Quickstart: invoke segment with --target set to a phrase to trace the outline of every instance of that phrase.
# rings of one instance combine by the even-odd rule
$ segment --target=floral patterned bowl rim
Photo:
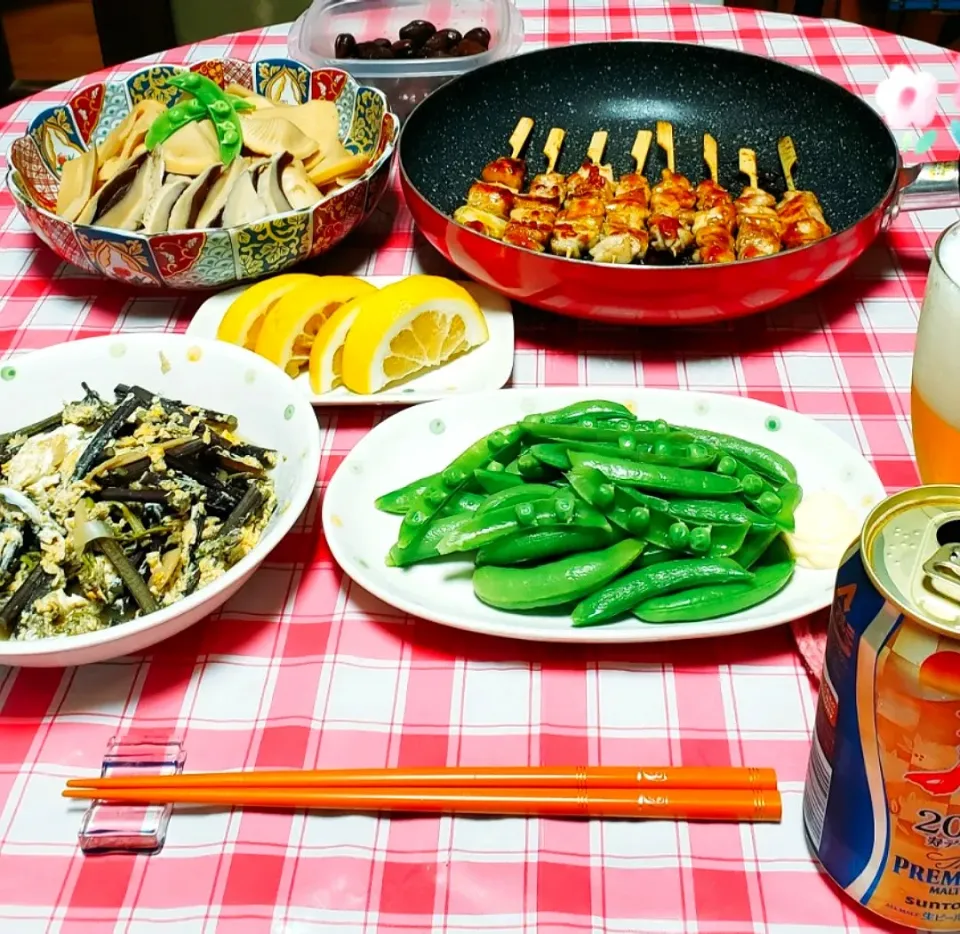
[[[389,102],[384,92],[378,88],[361,85],[347,71],[337,70],[342,72],[346,79],[345,83],[355,85],[357,90],[369,91],[383,100],[383,114],[380,126],[392,121],[393,131],[379,155],[362,174],[345,185],[330,192],[309,208],[295,209],[263,218],[259,223],[281,220],[315,210],[317,206],[344,195],[352,189],[367,182],[393,156],[399,135],[400,119],[389,107]],[[19,141],[31,137],[31,131],[42,116],[59,105],[53,105],[39,113],[26,132],[12,142],[5,155],[7,167],[5,181],[7,189],[16,200],[45,216],[75,229],[119,233],[147,239],[154,235],[139,231],[122,231],[96,225],[83,225],[68,221],[35,200],[14,164],[13,149]],[[120,79],[108,79],[82,86],[71,98],[92,87],[125,84],[141,72],[135,72]],[[167,66],[174,72],[196,70],[208,61],[225,61],[217,58],[200,62]],[[209,228],[228,233],[244,229],[248,223],[229,227]],[[262,61],[275,61],[279,59],[255,59],[247,64],[254,65]],[[173,234],[194,233],[191,229],[167,232]],[[294,63],[312,73],[318,71],[300,63]],[[209,229],[197,229],[197,233],[206,233]],[[147,71],[156,66],[148,66],[141,71]]]

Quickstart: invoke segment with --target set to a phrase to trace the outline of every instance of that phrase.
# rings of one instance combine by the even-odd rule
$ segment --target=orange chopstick
[[[126,775],[71,779],[66,784],[74,788],[111,789],[129,788],[142,789],[266,787],[277,788],[324,788],[347,787],[352,789],[386,787],[399,788],[412,786],[457,788],[481,785],[490,788],[578,788],[584,790],[661,788],[728,790],[777,789],[776,771],[767,768],[715,767],[633,767],[510,767],[324,770],[251,771],[216,773],[188,773],[176,775]]]
[[[742,790],[670,789],[645,790],[601,789],[585,792],[577,789],[431,788],[381,788],[366,790],[254,788],[112,789],[105,793],[94,789],[65,788],[63,797],[143,804],[189,804],[240,807],[352,811],[378,811],[572,817],[611,817],[622,818],[727,821],[780,821],[782,801],[777,790],[765,789]]]

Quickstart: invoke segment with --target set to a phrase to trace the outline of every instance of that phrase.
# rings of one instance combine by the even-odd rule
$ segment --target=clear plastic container
[[[427,95],[450,80],[472,69],[517,54],[524,39],[522,15],[511,0],[314,0],[310,7],[293,23],[287,42],[291,57],[315,69],[337,67],[348,71],[362,84],[378,87],[386,93],[392,108],[402,119]],[[430,21],[437,29],[452,28],[464,33],[479,25],[489,30],[491,39],[488,51],[475,56],[423,59],[375,60],[341,59],[335,58],[334,45],[337,34],[350,33],[359,42],[385,37],[396,41],[400,28],[417,19]]]

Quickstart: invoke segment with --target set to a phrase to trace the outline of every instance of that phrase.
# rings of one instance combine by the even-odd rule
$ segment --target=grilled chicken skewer
[[[790,137],[783,137],[778,144],[778,152],[788,189],[776,209],[782,226],[781,239],[784,248],[789,249],[806,245],[828,236],[833,232],[824,217],[821,205],[813,191],[797,189],[791,172],[797,160],[794,144]]]
[[[703,264],[716,264],[736,261],[736,249],[734,235],[737,219],[737,212],[730,194],[718,183],[718,157],[716,139],[709,134],[704,134],[704,159],[711,177],[701,182],[696,189],[698,209],[693,222],[693,230],[697,248],[693,259]]]
[[[533,128],[534,122],[530,117],[522,117],[509,140],[511,151],[510,157],[500,157],[487,164],[481,172],[481,179],[473,183],[468,191],[466,204],[454,211],[453,219],[461,225],[496,239],[502,239],[506,231],[510,212],[513,208],[515,194],[522,187],[526,171],[525,162],[518,158]]]
[[[660,252],[668,252],[677,257],[694,244],[694,237],[691,226],[696,199],[696,195],[692,185],[686,177],[675,172],[675,161],[672,124],[660,120],[657,124],[657,143],[666,153],[668,167],[663,170],[661,179],[652,189],[650,203],[652,213],[647,224],[652,248]]]
[[[564,205],[558,217],[550,243],[552,253],[569,258],[579,258],[598,241],[605,215],[605,206],[613,192],[613,173],[610,165],[601,165],[600,160],[606,145],[608,135],[606,131],[598,131],[593,134],[587,154],[587,158],[578,170],[567,178]]]
[[[566,189],[564,176],[554,171],[565,134],[562,128],[552,128],[549,134],[543,151],[548,160],[547,171],[534,177],[526,194],[518,192],[514,195],[513,202],[503,239],[506,243],[536,252],[543,252],[551,236]]]
[[[775,209],[776,199],[758,186],[756,159],[755,151],[748,149],[739,149],[739,171],[748,177],[748,183],[735,203],[737,211],[738,231],[736,241],[737,260],[746,260],[775,254],[781,250],[781,222]]]
[[[627,264],[638,258],[643,259],[648,249],[649,235],[646,229],[646,220],[649,215],[650,185],[642,173],[652,140],[653,134],[648,130],[641,130],[637,134],[631,154],[636,163],[635,171],[621,176],[615,187],[614,198],[605,205],[605,219],[602,230],[603,237],[589,252],[596,262]]]

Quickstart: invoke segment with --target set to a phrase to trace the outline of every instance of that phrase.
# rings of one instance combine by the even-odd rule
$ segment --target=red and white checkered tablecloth
[[[885,930],[835,894],[810,857],[801,832],[800,801],[815,699],[786,627],[745,637],[648,647],[564,647],[479,638],[403,616],[350,585],[334,564],[324,542],[315,503],[253,581],[222,613],[143,656],[66,671],[0,669],[0,933],[147,934],[161,928],[183,934],[486,932],[680,934],[832,934]],[[403,819],[244,813],[175,814],[159,856],[83,858],[77,848],[78,815],[58,797],[65,776],[97,769],[109,737],[139,728],[183,737],[190,769],[477,764],[748,764],[776,766],[786,794],[781,826],[718,826],[541,820]],[[657,333],[582,324],[521,309],[513,385],[666,386],[747,394],[815,416],[870,456],[890,490],[915,483],[908,418],[911,353],[931,246],[957,211],[903,215],[847,276],[804,301],[726,327]],[[866,96],[898,62],[933,72],[941,81],[940,137],[929,157],[957,157],[946,127],[957,114],[955,56],[939,48],[847,24],[722,8],[630,4],[612,0],[521,0],[529,45],[650,36],[735,47],[814,69]],[[5,192],[0,195],[0,351],[11,354],[109,331],[183,330],[201,298],[133,291],[65,267],[30,234]],[[327,271],[387,274],[448,270],[417,236],[395,190],[374,219],[319,265]],[[317,497],[347,450],[383,416],[373,409],[322,410],[324,459]],[[163,61],[284,52],[286,28],[277,27],[165,53]],[[0,150],[5,151],[37,110],[66,98],[66,85],[0,112]]]

